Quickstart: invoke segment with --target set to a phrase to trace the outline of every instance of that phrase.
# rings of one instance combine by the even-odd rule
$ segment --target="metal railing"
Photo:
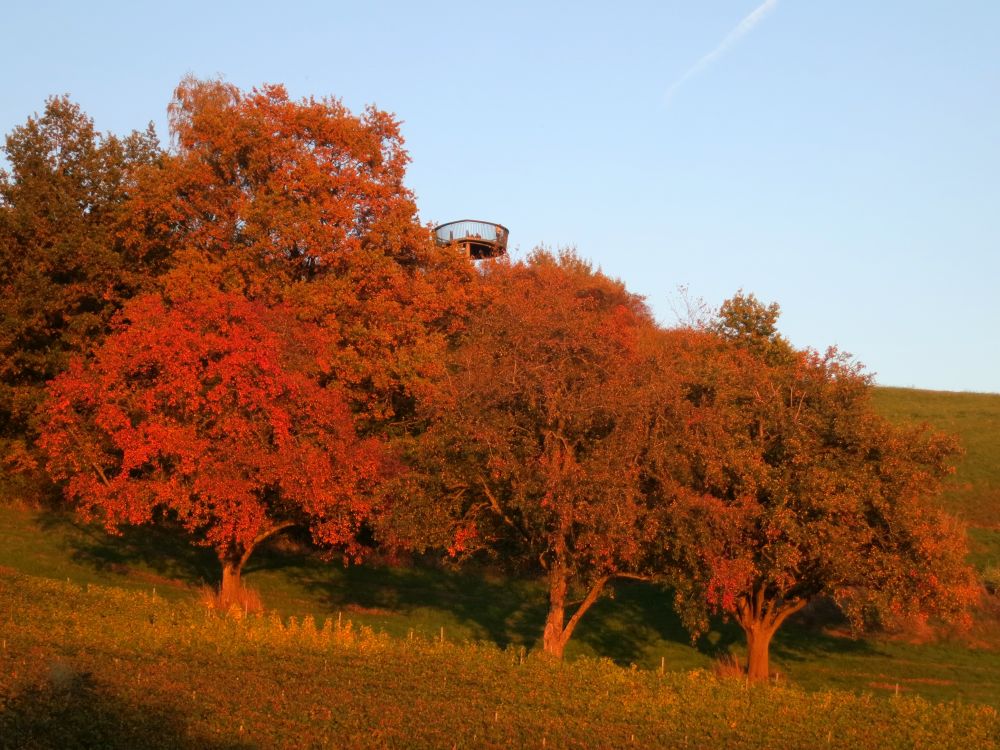
[[[479,241],[494,244],[505,250],[508,236],[507,228],[494,223],[477,220],[461,220],[444,224],[435,228],[435,234],[437,241],[441,244],[448,244],[452,242]]]

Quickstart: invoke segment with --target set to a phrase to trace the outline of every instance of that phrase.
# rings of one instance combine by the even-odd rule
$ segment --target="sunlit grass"
[[[265,617],[222,618],[193,601],[169,602],[162,597],[0,573],[0,626],[4,635],[0,659],[0,737],[6,746],[135,748],[364,747],[721,747],[996,748],[1000,724],[995,708],[956,703],[936,704],[893,690],[884,697],[829,690],[811,693],[786,684],[748,688],[744,680],[715,678],[710,671],[676,672],[623,668],[606,660],[580,659],[560,664],[517,648],[456,644],[418,637],[395,639],[340,622]]]

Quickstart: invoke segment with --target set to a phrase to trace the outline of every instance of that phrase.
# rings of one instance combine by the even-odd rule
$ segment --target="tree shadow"
[[[253,745],[213,740],[191,732],[183,715],[174,709],[160,705],[125,701],[95,683],[89,675],[76,675],[68,673],[55,675],[47,684],[28,688],[5,702],[0,717],[0,748],[100,748],[115,750],[186,748],[203,748],[207,750],[241,750]]]
[[[581,621],[577,637],[599,655],[620,664],[636,663],[648,654],[650,645],[659,642],[671,643],[693,648],[699,654],[710,657],[729,652],[731,646],[739,642],[742,634],[739,628],[718,618],[714,619],[709,630],[693,642],[690,635],[673,606],[673,591],[667,587],[650,582],[619,580],[611,583],[609,595],[600,599]]]
[[[165,581],[192,586],[219,578],[219,563],[210,549],[193,546],[181,531],[157,525],[122,527],[120,535],[111,535],[100,525],[86,522],[68,510],[46,509],[36,515],[34,522],[45,533],[58,535],[60,545],[66,550],[71,560],[105,574],[129,575],[137,567],[151,571]]]
[[[417,561],[407,565],[389,565],[371,561],[358,565],[346,565],[336,561],[324,561],[314,554],[290,552],[270,546],[253,555],[247,567],[247,574],[262,571],[279,571],[300,586],[327,610],[347,610],[373,615],[407,615],[423,609],[446,612],[471,630],[479,639],[494,643],[500,647],[515,646],[532,647],[541,635],[546,609],[544,597],[539,595],[540,589],[534,582],[502,577],[481,569],[454,570],[437,565],[430,559]]]
[[[846,632],[848,628],[846,619],[833,603],[826,599],[818,599],[810,604],[805,610],[792,616],[784,626],[779,629],[774,638],[771,648],[772,655],[786,662],[802,662],[840,655],[886,656],[885,652],[869,639],[836,634],[833,630]]]
[[[487,568],[469,566],[461,570],[444,567],[433,556],[403,565],[377,564],[347,565],[322,558],[309,544],[307,534],[292,532],[262,545],[249,560],[245,574],[271,572],[300,587],[314,604],[328,611],[345,610],[368,615],[394,617],[424,610],[445,612],[468,628],[473,638],[508,647],[535,648],[540,640],[548,607],[544,582],[502,576]],[[621,580],[612,583],[606,596],[602,597],[581,621],[573,639],[594,654],[625,665],[646,660],[657,642],[693,647],[701,656],[715,658],[744,647],[744,635],[736,623],[718,617],[711,619],[709,631],[693,642],[673,608],[671,590],[648,582]],[[189,586],[218,581],[220,567],[212,551],[192,545],[182,532],[158,526],[125,527],[120,536],[111,536],[99,525],[86,523],[70,512],[51,509],[40,512],[34,522],[45,532],[53,532],[72,560],[100,572],[132,576],[147,570],[168,582]],[[822,608],[795,616],[777,632],[770,652],[781,661],[798,662],[836,654],[879,654],[871,641],[833,635],[823,629],[839,622],[836,611]]]

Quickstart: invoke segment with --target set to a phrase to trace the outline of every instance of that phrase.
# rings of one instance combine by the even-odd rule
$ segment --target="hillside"
[[[933,391],[898,388],[877,388],[874,393],[876,406],[892,420],[923,421],[958,435],[966,452],[940,501],[945,508],[969,524],[974,562],[980,567],[1000,563],[1000,395]]]
[[[504,647],[533,649],[540,634],[545,608],[544,589],[535,582],[508,579],[487,571],[457,571],[425,565],[403,567],[375,564],[345,567],[319,559],[284,539],[253,556],[247,572],[248,583],[259,589],[267,607],[285,616],[345,617],[400,639],[445,637],[450,642],[477,642]],[[838,623],[822,618],[803,618],[780,631],[773,648],[774,667],[793,683],[810,690],[839,689],[914,694],[938,700],[960,699],[1000,706],[1000,657],[995,616],[984,614],[971,637],[922,645],[887,639],[854,640]],[[190,547],[184,540],[158,529],[129,529],[116,538],[61,511],[31,509],[9,498],[0,504],[0,565],[34,576],[143,592],[184,606],[197,599],[199,586],[214,579],[218,565],[209,551]],[[643,670],[675,672],[710,667],[717,656],[730,651],[740,654],[742,636],[732,624],[718,621],[694,647],[672,611],[669,592],[632,581],[615,586],[615,598],[602,600],[582,622],[567,651],[570,659],[602,657]],[[1000,482],[994,458],[1000,455],[1000,397],[878,388],[876,402],[892,418],[920,418],[959,433],[969,451],[943,502],[972,523],[973,559],[980,567],[1000,560]]]
[[[809,693],[792,686],[747,687],[743,680],[719,679],[706,672],[670,673],[631,670],[589,659],[560,664],[513,649],[380,637],[344,621],[288,621],[276,617],[224,619],[192,604],[170,603],[159,597],[39,579],[0,570],[0,627],[5,636],[0,657],[0,745],[5,747],[206,748],[300,747],[404,748],[525,747],[712,747],[997,748],[1000,724],[996,709],[952,703],[937,704],[904,695],[876,698],[835,691]]]

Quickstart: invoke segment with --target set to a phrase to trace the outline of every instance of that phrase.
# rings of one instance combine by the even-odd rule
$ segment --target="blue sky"
[[[674,321],[678,284],[715,306],[740,288],[782,305],[782,329],[799,347],[837,345],[859,357],[883,384],[1000,393],[1000,3],[995,0],[696,0],[637,3],[610,3],[274,3],[137,3],[19,2],[4,9],[0,131],[7,132],[43,106],[46,95],[68,92],[105,131],[124,132],[153,120],[165,139],[165,106],[182,75],[222,76],[245,89],[261,82],[284,82],[293,96],[336,95],[355,110],[371,102],[401,118],[413,162],[408,177],[426,221],[481,217],[508,225],[515,251],[569,245],[644,296],[664,323]]]

